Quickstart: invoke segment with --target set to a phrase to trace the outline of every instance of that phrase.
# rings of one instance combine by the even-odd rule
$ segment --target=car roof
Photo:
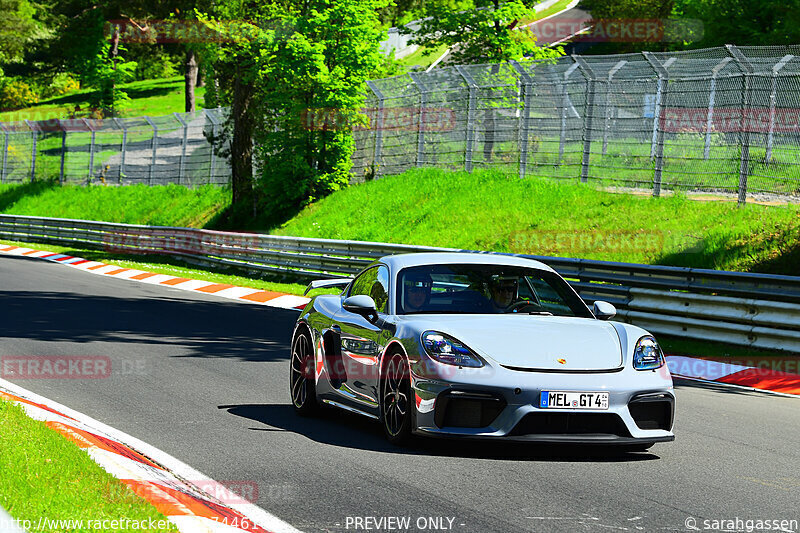
[[[538,261],[516,256],[492,253],[462,252],[434,252],[432,253],[417,253],[394,255],[382,257],[379,261],[387,265],[395,272],[407,267],[426,265],[449,264],[480,264],[493,265],[516,266],[539,269],[551,272],[556,272],[552,268]]]

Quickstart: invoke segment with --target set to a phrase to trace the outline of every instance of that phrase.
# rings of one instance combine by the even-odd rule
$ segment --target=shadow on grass
[[[23,183],[8,188],[0,192],[0,212],[4,212],[10,208],[24,197],[38,196],[50,190],[58,187],[57,181],[53,180],[42,180],[29,183]]]

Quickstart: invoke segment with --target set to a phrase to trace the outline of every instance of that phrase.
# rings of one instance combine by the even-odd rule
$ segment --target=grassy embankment
[[[33,525],[30,531],[89,531],[88,521],[126,519],[147,524],[149,519],[166,523],[166,518],[124,484],[105,471],[90,458],[88,454],[44,423],[29,419],[22,408],[7,401],[0,399],[0,500],[0,504],[17,520],[29,520]],[[60,527],[52,521],[84,519],[84,528]],[[158,531],[178,531],[175,526],[168,522],[168,528]],[[39,523],[40,518],[50,520],[49,524]]]

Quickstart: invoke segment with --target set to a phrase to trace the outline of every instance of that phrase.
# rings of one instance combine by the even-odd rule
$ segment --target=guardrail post
[[[560,131],[559,153],[557,165],[563,161],[566,136],[567,114],[567,110],[569,102],[569,98],[567,88],[568,81],[570,76],[579,66],[577,62],[574,62],[565,72],[563,82],[561,85],[562,91],[561,124]]]
[[[710,90],[706,124],[706,128],[704,152],[704,159],[708,161],[710,154],[710,145],[713,116],[716,94],[716,85],[718,73],[733,59],[729,57],[725,58],[712,69],[712,75],[710,83]]]
[[[603,134],[602,154],[606,155],[607,151],[608,137],[608,132],[610,125],[611,106],[609,104],[609,99],[611,91],[612,79],[615,74],[628,62],[624,60],[621,60],[612,67],[608,72],[605,96],[605,110]]]
[[[749,121],[751,118],[750,108],[752,85],[751,79],[754,69],[750,61],[741,52],[735,45],[726,45],[727,51],[739,65],[743,73],[744,80],[741,100],[742,104],[741,114],[742,118],[740,131],[741,151],[739,175],[738,198],[739,205],[743,205],[746,201],[747,187],[747,183],[749,172],[749,157],[750,140]]]
[[[95,130],[85,118],[81,120],[91,132],[91,138],[89,152],[88,174],[87,181],[88,184],[91,184],[94,161],[95,142],[96,134]]]
[[[179,168],[178,184],[185,180],[186,153],[188,138],[188,125],[176,111],[173,115],[183,128],[182,147]],[[189,186],[188,179],[186,185]]]
[[[773,144],[775,119],[775,112],[777,96],[777,79],[779,71],[790,61],[794,58],[794,55],[786,54],[772,69],[772,74],[770,100],[770,120],[765,159],[765,163],[769,164],[771,160]]]
[[[122,130],[123,134],[121,149],[120,167],[119,171],[118,182],[120,185],[122,182],[122,178],[124,174],[125,167],[125,163],[127,147],[127,129],[123,121],[118,118],[113,118],[116,125]]]
[[[62,138],[60,160],[60,165],[59,184],[63,186],[65,178],[65,161],[67,149],[66,147],[67,139],[67,128],[65,128],[63,122],[60,120],[58,120],[58,125],[62,132]]]
[[[665,99],[665,94],[667,91],[668,74],[666,69],[651,52],[642,52],[658,76],[658,86],[654,114],[654,124],[653,141],[651,147],[651,157],[655,160],[653,180],[653,196],[656,197],[660,196],[662,181],[663,158],[664,142],[664,131],[662,127],[658,127],[660,120],[662,103]]]
[[[9,147],[9,133],[6,128],[4,124],[0,123],[0,128],[4,133],[4,145],[2,162],[2,166],[0,169],[0,183],[4,183],[6,178],[7,172],[7,163]]]
[[[384,127],[384,113],[385,99],[383,94],[373,81],[367,81],[368,86],[378,100],[378,106],[376,112],[376,122],[375,143],[373,157],[373,178],[377,178],[381,174],[382,164],[381,158],[382,156],[382,134]],[[419,166],[419,162],[416,164]],[[418,144],[419,147],[419,139]]]
[[[529,147],[528,142],[530,123],[530,112],[533,89],[533,79],[518,62],[512,60],[510,63],[520,76],[521,80],[522,96],[522,103],[523,107],[520,119],[519,136],[520,149],[519,172],[519,177],[524,178],[526,174]]]
[[[416,158],[416,166],[421,168],[425,163],[425,155],[424,151],[425,141],[425,120],[427,101],[427,87],[418,73],[409,73],[420,94],[420,101],[418,121],[417,153]]]
[[[477,85],[471,75],[461,66],[456,66],[456,69],[468,85],[469,91],[466,139],[465,154],[465,170],[472,173],[473,165],[473,155],[475,139],[475,117],[477,102]]]
[[[572,59],[578,66],[587,82],[587,89],[585,105],[584,118],[583,138],[584,143],[581,170],[581,182],[585,183],[588,182],[588,177],[591,147],[592,109],[594,105],[596,78],[593,71],[586,61],[581,57],[573,54]]]
[[[158,129],[156,125],[149,116],[145,116],[144,118],[153,129],[152,148],[152,154],[151,165],[149,169],[148,178],[148,185],[152,185],[152,181],[153,175],[155,169],[157,154],[157,149]]]
[[[32,136],[31,164],[30,173],[30,180],[32,183],[35,179],[36,157],[37,150],[38,132],[36,124],[26,119],[25,122],[31,130]]]

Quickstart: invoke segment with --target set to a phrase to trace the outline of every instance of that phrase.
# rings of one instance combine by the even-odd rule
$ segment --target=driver
[[[511,276],[492,276],[489,285],[490,299],[492,310],[497,313],[501,313],[506,312],[508,307],[513,303],[517,301],[518,287],[519,278]]]
[[[429,274],[425,273],[412,273],[406,275],[403,282],[404,292],[404,312],[418,312],[423,311],[429,302],[432,284],[432,280]]]

